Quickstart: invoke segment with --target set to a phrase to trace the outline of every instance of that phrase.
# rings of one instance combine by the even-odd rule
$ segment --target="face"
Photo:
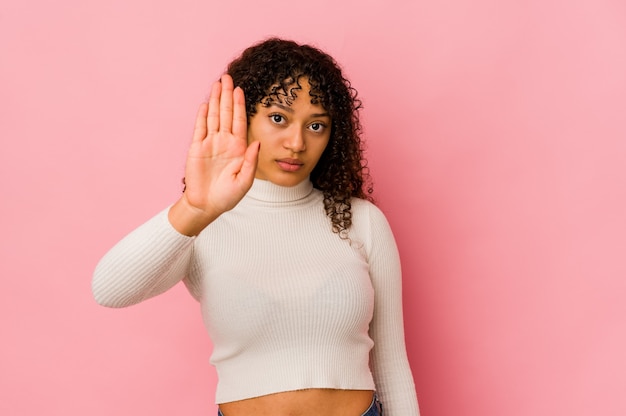
[[[331,119],[326,110],[320,104],[311,104],[310,89],[308,82],[301,80],[302,89],[296,91],[297,96],[290,105],[285,102],[274,102],[268,108],[261,104],[257,104],[257,113],[251,117],[248,127],[248,142],[259,141],[261,145],[255,178],[271,181],[279,186],[294,186],[307,179],[319,160],[329,141],[331,128]]]

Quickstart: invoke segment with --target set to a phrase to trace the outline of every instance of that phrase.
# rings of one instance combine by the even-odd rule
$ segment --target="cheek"
[[[261,143],[262,144],[261,149],[263,146],[263,144],[267,141],[263,139],[267,136],[267,135],[263,133],[262,129],[259,128],[258,125],[250,125],[247,132],[247,138],[248,144],[253,143],[251,142],[257,141]]]

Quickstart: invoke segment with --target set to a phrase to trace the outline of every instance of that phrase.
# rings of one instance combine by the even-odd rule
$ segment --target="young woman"
[[[332,58],[316,48],[279,39],[270,39],[246,49],[212,88],[209,101],[200,107],[186,164],[184,192],[178,201],[124,238],[98,263],[93,280],[93,294],[100,304],[111,307],[126,307],[166,291],[181,280],[200,303],[204,321],[215,348],[210,359],[219,374],[216,398],[222,416],[320,416],[380,415],[383,405],[386,416],[413,416],[419,414],[414,385],[405,349],[402,312],[400,264],[394,238],[384,215],[371,203],[369,183],[362,154],[356,93]]]

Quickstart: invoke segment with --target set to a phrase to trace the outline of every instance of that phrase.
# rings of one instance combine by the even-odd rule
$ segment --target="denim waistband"
[[[383,412],[382,405],[378,398],[377,394],[375,393],[373,397],[372,401],[369,407],[361,416],[383,416]],[[224,416],[221,411],[221,410],[218,409],[218,416]]]
[[[370,406],[361,416],[382,416],[383,414],[382,405],[378,398],[377,394],[375,392],[371,403]]]

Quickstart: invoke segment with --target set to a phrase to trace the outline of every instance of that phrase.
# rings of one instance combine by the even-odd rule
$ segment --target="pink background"
[[[626,5],[622,0],[520,1],[485,0],[397,1],[234,2],[125,0],[3,1],[0,6],[1,260],[0,415],[213,415],[215,374],[208,363],[210,343],[201,324],[198,307],[181,286],[154,300],[122,311],[97,307],[90,295],[91,273],[100,256],[124,234],[177,198],[196,108],[230,59],[250,43],[273,34],[315,43],[337,57],[358,89],[366,107],[363,116],[378,199],[396,233],[404,265],[407,345],[423,416],[626,415],[626,126]]]

